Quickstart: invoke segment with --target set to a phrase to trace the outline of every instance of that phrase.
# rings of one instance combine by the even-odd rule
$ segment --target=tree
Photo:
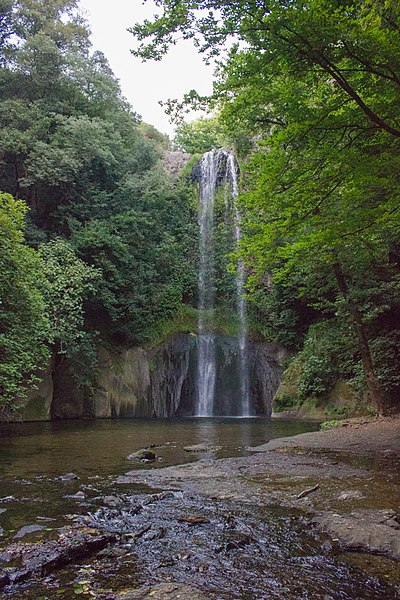
[[[43,289],[43,295],[50,324],[47,338],[54,348],[59,359],[70,356],[78,351],[82,340],[86,336],[83,329],[84,321],[84,301],[90,292],[95,291],[95,284],[100,275],[98,271],[86,264],[76,256],[71,245],[65,240],[58,238],[40,246],[40,254],[42,261],[44,278]]]
[[[329,129],[326,119],[324,132],[298,120],[295,113],[288,113],[292,123],[280,131],[275,131],[268,139],[268,151],[258,153],[253,159],[246,202],[247,242],[246,254],[253,267],[262,276],[268,269],[277,281],[290,282],[295,273],[303,273],[302,294],[319,301],[336,296],[339,303],[341,298],[351,319],[359,344],[367,388],[372,402],[381,413],[386,410],[385,394],[374,368],[370,342],[378,325],[379,318],[371,319],[368,307],[373,298],[360,294],[360,289],[370,280],[371,289],[380,282],[395,281],[397,270],[390,262],[389,257],[399,231],[397,179],[393,174],[398,168],[397,142],[385,139],[386,133],[376,133],[350,143],[337,134],[336,128]],[[332,116],[333,123],[340,123],[337,113]],[[327,284],[321,286],[319,272],[322,276]]]
[[[174,143],[179,149],[192,154],[202,154],[215,148],[224,145],[221,126],[216,118],[207,118],[202,117],[190,123],[182,122],[177,128]]]
[[[14,200],[9,194],[0,193],[0,420],[11,418],[25,403],[28,389],[38,381],[37,370],[43,367],[49,355],[46,343],[48,328],[48,322],[45,311],[45,307],[41,292],[43,277],[41,261],[38,253],[26,245],[24,237],[24,218],[28,208],[22,200]]]
[[[272,64],[276,73],[278,64],[295,78],[297,73],[312,72],[316,79],[330,79],[346,98],[351,99],[368,120],[376,127],[399,138],[400,130],[396,122],[396,107],[399,97],[399,30],[398,26],[399,10],[397,3],[368,0],[317,0],[281,2],[274,0],[241,0],[237,3],[226,0],[195,2],[191,0],[178,3],[168,0],[155,3],[163,7],[163,14],[152,22],[147,20],[142,24],[135,24],[130,30],[140,43],[134,54],[145,59],[160,59],[179,38],[192,39],[207,58],[226,52],[227,43],[231,40],[237,43],[230,52],[229,60],[239,53],[241,58],[240,78],[245,81],[250,76],[264,76]],[[385,91],[383,106],[381,100],[382,85]],[[255,61],[260,69],[254,73]]]
[[[164,13],[153,22],[134,25],[132,31],[141,44],[134,53],[145,58],[160,58],[180,35],[193,39],[205,56],[221,56],[212,100],[218,107],[225,127],[232,131],[239,126],[246,128],[249,135],[256,135],[260,144],[248,164],[243,205],[245,233],[243,252],[254,280],[262,281],[267,275],[281,285],[298,286],[299,277],[303,280],[297,291],[307,302],[340,318],[344,310],[357,340],[367,389],[378,412],[384,412],[389,404],[384,381],[378,374],[373,354],[374,341],[383,323],[388,336],[394,328],[387,315],[397,313],[397,304],[384,293],[378,296],[373,290],[398,286],[398,263],[392,261],[399,229],[398,202],[399,143],[400,129],[397,112],[400,96],[399,5],[391,2],[332,0],[211,2],[158,2]],[[186,99],[202,100],[190,91]]]
[[[97,285],[97,293],[88,306],[88,317],[93,327],[102,331],[120,343],[149,343],[158,323],[174,316],[182,305],[184,297],[192,300],[196,283],[195,260],[193,253],[193,241],[196,235],[195,214],[188,197],[190,193],[178,183],[168,180],[163,172],[154,169],[144,175],[127,177],[114,199],[110,213],[105,216],[99,213],[90,222],[75,230],[72,240],[80,257],[87,263],[101,269],[102,276]],[[110,214],[114,206],[114,214]]]

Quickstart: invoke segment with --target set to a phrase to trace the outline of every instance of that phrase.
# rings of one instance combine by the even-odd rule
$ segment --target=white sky
[[[153,2],[147,1],[144,6],[142,0],[113,0],[109,3],[105,0],[80,0],[81,7],[90,25],[92,36],[93,49],[104,52],[115,75],[119,78],[123,94],[134,108],[142,117],[144,121],[153,125],[160,131],[171,134],[174,130],[158,101],[170,98],[181,98],[185,92],[194,89],[204,95],[211,92],[213,67],[205,65],[190,41],[183,41],[173,48],[161,62],[151,61],[144,63],[129,52],[135,45],[134,37],[125,30],[135,22],[141,22],[145,18],[151,18],[156,11]]]

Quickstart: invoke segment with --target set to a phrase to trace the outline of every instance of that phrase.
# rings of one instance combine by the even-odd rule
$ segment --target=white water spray
[[[249,374],[247,341],[248,337],[247,308],[244,285],[245,285],[245,271],[243,259],[239,258],[237,267],[236,284],[236,302],[240,325],[239,336],[239,373],[241,404],[241,416],[250,416]],[[227,170],[232,188],[232,204],[234,212],[234,220],[236,247],[239,246],[241,239],[241,221],[238,206],[238,180],[236,162],[233,154],[229,154],[227,164]]]
[[[206,323],[206,315],[210,318],[214,303],[214,258],[212,250],[214,231],[214,202],[218,171],[218,163],[215,151],[204,154],[200,162],[200,198],[199,215],[200,237],[200,257],[198,287],[199,295],[198,347],[197,380],[197,416],[213,416],[216,373],[216,358],[215,339],[212,330],[212,323]]]
[[[212,317],[214,305],[214,256],[213,252],[214,240],[214,205],[217,186],[223,184],[229,186],[230,202],[233,212],[235,243],[237,248],[241,238],[240,217],[237,205],[238,191],[238,169],[234,155],[223,150],[205,152],[199,164],[200,199],[199,212],[200,240],[200,257],[198,287],[199,295],[198,344],[197,379],[197,397],[196,416],[214,416],[215,394],[217,372],[215,334]],[[245,273],[243,261],[239,259],[236,280],[236,304],[240,325],[238,366],[240,405],[239,416],[250,416],[249,367],[247,357],[247,313],[244,293]]]

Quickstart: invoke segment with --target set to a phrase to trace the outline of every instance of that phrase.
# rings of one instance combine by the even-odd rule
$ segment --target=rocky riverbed
[[[109,494],[87,499],[83,514],[71,515],[71,526],[52,532],[50,541],[36,537],[34,541],[14,539],[2,547],[0,580],[5,598],[73,598],[79,595],[101,599],[129,598],[258,599],[277,598],[288,599],[383,599],[400,597],[400,478],[399,471],[400,419],[381,419],[366,421],[350,421],[335,429],[275,440],[255,449],[252,456],[214,460],[205,458],[195,463],[150,470],[132,470],[116,479]]]

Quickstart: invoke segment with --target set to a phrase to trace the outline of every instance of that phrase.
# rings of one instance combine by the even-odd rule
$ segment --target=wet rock
[[[61,532],[57,540],[53,540],[42,544],[26,544],[16,543],[10,546],[7,552],[12,560],[18,559],[20,567],[9,567],[7,574],[3,578],[3,586],[28,580],[37,576],[45,576],[53,571],[98,552],[103,549],[110,543],[116,541],[116,536],[112,534],[103,534],[91,529],[72,528]],[[0,572],[0,583],[3,577]]]
[[[365,498],[364,494],[361,491],[357,490],[350,490],[348,491],[344,491],[339,494],[338,499],[338,500],[342,501],[357,500]]]
[[[390,449],[382,449],[380,453],[383,457],[390,458],[397,458],[397,454],[394,450]]]
[[[192,600],[210,600],[210,596],[206,596],[200,589],[187,585],[176,583],[167,583],[149,587],[143,587],[136,590],[125,591],[116,597],[121,600],[176,600],[180,599],[185,600],[189,598]]]
[[[22,538],[27,535],[35,532],[44,530],[45,528],[46,527],[36,524],[32,524],[34,525],[28,525],[23,527],[13,536],[16,540]]]
[[[0,551],[0,561],[3,563],[9,563],[13,558],[13,554],[6,550],[2,551]]]
[[[101,500],[102,504],[106,504],[104,505],[115,507],[113,506],[118,506],[123,503],[123,499],[117,496],[110,495],[102,497],[96,498],[96,500]]]
[[[147,541],[149,541],[161,539],[165,537],[166,533],[166,528],[164,527],[159,527],[161,528],[151,529],[144,533],[142,537]]]
[[[345,548],[354,551],[360,551],[386,555],[399,560],[400,558],[400,530],[393,526],[392,520],[396,523],[394,511],[388,510],[366,510],[364,511],[359,511],[344,515],[328,512],[317,516],[313,519],[313,523],[327,533],[341,544]]]
[[[79,477],[75,474],[71,472],[71,473],[64,474],[56,478],[56,480],[62,481],[66,481],[66,482],[75,480],[79,480]]]
[[[188,516],[186,517],[179,517],[177,520],[182,523],[187,523],[192,526],[197,525],[210,523],[209,519],[201,517],[193,516]]]
[[[103,558],[110,558],[114,559],[122,557],[126,555],[128,551],[126,548],[115,546],[107,546],[107,547],[99,552],[97,556]]]
[[[0,536],[1,538],[4,534],[4,531],[0,526]]]
[[[1,508],[0,509],[0,515],[4,513],[4,511],[5,513],[7,509]]]
[[[147,449],[141,449],[134,453],[130,454],[127,458],[129,460],[145,461],[152,462],[156,460],[156,455],[151,451]]]
[[[250,544],[257,543],[251,536],[247,535],[242,535],[234,539],[233,539],[222,545],[217,548],[217,553],[223,552],[228,553],[234,550],[238,550]]]
[[[200,444],[196,444],[194,445],[189,445],[184,447],[183,450],[186,452],[195,452],[193,453],[201,452],[218,451],[222,449],[222,446],[214,445]]]
[[[78,491],[77,493],[71,496],[71,498],[79,500],[84,500],[86,497],[85,493],[81,491]]]
[[[186,165],[192,157],[192,155],[181,151],[176,151],[164,150],[162,160],[162,167],[165,172],[170,176],[179,176],[182,170]]]

